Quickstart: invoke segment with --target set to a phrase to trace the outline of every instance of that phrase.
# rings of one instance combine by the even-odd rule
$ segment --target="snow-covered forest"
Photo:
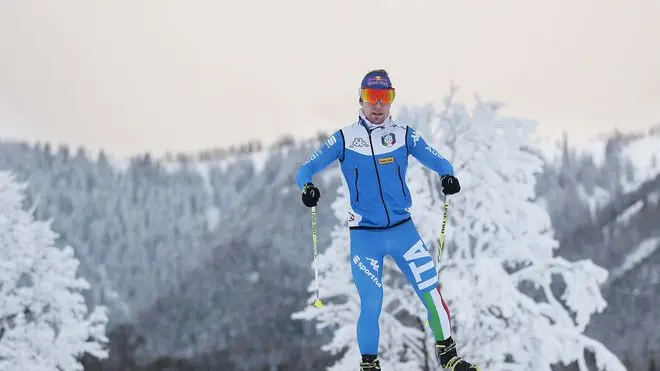
[[[33,370],[223,370],[254,371],[327,369],[334,371],[356,369],[354,330],[357,297],[351,281],[343,207],[346,202],[336,164],[314,179],[324,195],[318,209],[320,292],[329,303],[322,310],[311,306],[313,276],[310,213],[302,204],[294,180],[295,171],[326,138],[322,133],[303,142],[286,137],[271,147],[252,142],[232,148],[171,155],[161,159],[146,154],[125,160],[106,153],[90,153],[82,148],[54,147],[47,143],[0,142],[0,265],[0,349],[0,370],[28,369]],[[660,359],[660,166],[660,126],[635,134],[610,133],[578,147],[568,137],[556,144],[535,140],[533,119],[501,116],[498,102],[481,101],[457,102],[449,91],[445,106],[405,107],[396,118],[413,126],[456,166],[464,191],[451,198],[445,250],[441,258],[440,280],[456,326],[456,336],[462,352],[479,361],[488,370],[617,370],[630,369],[653,370]],[[381,324],[385,338],[382,359],[388,370],[433,370],[436,366],[422,308],[389,260],[385,263],[386,304]],[[442,211],[435,177],[413,160],[407,177],[414,200],[413,215],[426,242],[435,249]]]

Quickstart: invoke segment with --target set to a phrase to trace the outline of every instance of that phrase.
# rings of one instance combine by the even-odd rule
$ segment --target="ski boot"
[[[379,361],[376,355],[362,355],[362,359],[360,365],[360,371],[379,371],[381,370]]]
[[[436,353],[438,360],[443,368],[453,371],[480,371],[479,367],[464,360],[464,359],[457,355],[456,344],[450,336],[449,338],[441,341],[436,341]]]

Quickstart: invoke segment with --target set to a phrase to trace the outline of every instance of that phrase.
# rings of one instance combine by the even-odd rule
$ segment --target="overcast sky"
[[[159,154],[168,149],[189,151],[260,139],[268,143],[281,134],[291,133],[299,137],[337,128],[355,119],[357,88],[364,73],[373,68],[387,68],[398,91],[395,107],[405,104],[439,103],[453,79],[462,89],[462,97],[470,104],[473,92],[508,103],[505,113],[539,120],[541,135],[557,136],[565,129],[578,140],[617,127],[625,131],[644,128],[660,121],[660,0],[451,1],[431,0],[344,0],[322,1],[297,0],[169,1],[165,0],[59,1],[0,0],[0,135],[80,145],[122,154],[150,151]]]

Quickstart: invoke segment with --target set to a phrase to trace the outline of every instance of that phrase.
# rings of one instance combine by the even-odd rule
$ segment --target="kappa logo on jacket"
[[[369,147],[369,143],[368,145],[363,139],[358,137],[359,138],[354,138],[354,139],[352,143],[349,147],[349,148],[364,147]]]
[[[411,137],[413,141],[413,147],[416,146],[418,141],[420,140],[421,136],[418,132],[415,131],[411,136]]]

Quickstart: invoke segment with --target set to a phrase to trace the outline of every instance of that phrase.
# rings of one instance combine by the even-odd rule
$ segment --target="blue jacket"
[[[354,229],[384,229],[404,223],[411,218],[409,210],[413,202],[406,181],[406,175],[409,155],[413,155],[421,163],[441,175],[449,174],[454,176],[454,169],[450,162],[442,156],[433,148],[411,127],[398,124],[389,119],[382,124],[371,130],[366,118],[361,114],[358,121],[335,132],[298,170],[296,176],[297,185],[301,191],[305,184],[312,181],[313,176],[327,167],[335,160],[339,160],[344,185],[348,187],[350,199],[350,208],[348,216],[349,228]]]

